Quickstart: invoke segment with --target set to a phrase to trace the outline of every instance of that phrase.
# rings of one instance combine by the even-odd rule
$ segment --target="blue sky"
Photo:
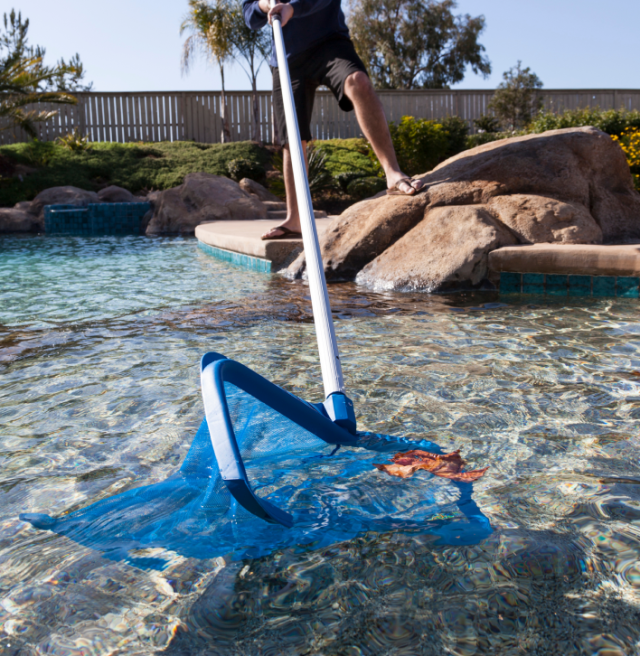
[[[496,0],[458,0],[457,13],[484,14],[487,26],[481,40],[493,65],[493,74],[487,79],[469,73],[456,88],[494,88],[500,82],[502,73],[520,60],[538,74],[546,88],[640,88],[640,63],[635,46],[640,24],[640,0],[616,0],[610,4],[595,0],[537,0],[531,2]],[[180,63],[181,40],[179,26],[186,7],[186,0],[112,0],[108,2],[91,0],[9,0],[2,9],[13,7],[31,19],[31,42],[46,46],[49,61],[79,52],[96,91],[202,90],[219,89],[220,80],[215,68],[203,62],[197,64],[188,76],[181,76]],[[249,81],[237,65],[228,69],[227,89],[249,89]],[[260,79],[260,89],[271,89],[270,75],[265,64]]]

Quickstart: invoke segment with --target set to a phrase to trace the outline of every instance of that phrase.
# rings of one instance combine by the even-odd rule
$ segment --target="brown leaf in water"
[[[467,472],[462,471],[465,461],[461,458],[459,449],[453,453],[440,455],[420,450],[414,450],[397,454],[392,458],[393,464],[373,464],[377,469],[390,475],[402,478],[407,478],[413,475],[417,470],[426,470],[435,475],[459,482],[470,482],[479,479],[487,471],[488,467]]]

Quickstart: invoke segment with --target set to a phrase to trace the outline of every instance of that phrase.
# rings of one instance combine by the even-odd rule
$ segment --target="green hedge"
[[[86,150],[72,151],[59,144],[34,142],[29,144],[17,144],[0,147],[0,154],[15,163],[35,167],[36,171],[24,177],[23,182],[16,178],[0,178],[0,206],[10,206],[20,201],[33,199],[42,190],[56,186],[71,185],[89,190],[96,190],[107,184],[118,185],[134,193],[145,190],[170,188],[181,184],[187,174],[193,172],[205,172],[228,177],[228,164],[233,160],[250,160],[264,167],[269,163],[271,155],[268,150],[252,142],[239,142],[228,144],[201,144],[189,142],[146,144],[122,144],[96,143]]]
[[[360,172],[369,176],[374,176],[378,173],[376,167],[368,154],[368,145],[366,140],[361,138],[353,138],[349,139],[337,139],[318,141],[314,142],[315,150],[325,155],[325,167],[334,177],[342,173]]]

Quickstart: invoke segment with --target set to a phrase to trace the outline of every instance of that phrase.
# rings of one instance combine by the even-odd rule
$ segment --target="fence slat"
[[[52,109],[58,113],[36,127],[42,141],[51,141],[76,129],[93,141],[163,141],[194,140],[207,143],[220,142],[222,129],[220,92],[109,93],[83,92],[78,94],[78,105],[72,106],[46,104],[34,105],[34,109]],[[419,118],[437,119],[456,114],[464,119],[474,132],[474,120],[487,113],[488,104],[494,92],[490,90],[379,90],[378,94],[388,120],[398,122],[405,114]],[[588,108],[640,110],[640,89],[552,89],[539,92],[546,111],[561,112],[568,109]],[[329,91],[318,91],[312,118],[312,135],[320,139],[361,136],[354,112],[343,113]],[[252,139],[253,107],[251,93],[230,91],[227,95],[227,115],[232,141]],[[257,91],[260,136],[266,142],[274,141],[271,91]],[[11,127],[4,118],[0,123],[0,144],[29,141],[29,137],[23,130]]]

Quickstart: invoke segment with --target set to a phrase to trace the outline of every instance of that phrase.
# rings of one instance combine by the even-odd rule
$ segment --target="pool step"
[[[269,220],[282,220],[286,219],[287,215],[286,209],[284,210],[268,210],[267,215]],[[316,219],[320,219],[327,218],[326,212],[319,210],[314,210],[314,215]]]
[[[244,267],[264,272],[274,272],[288,265],[302,250],[302,239],[261,240],[261,235],[278,225],[278,220],[246,220],[244,221],[219,221],[198,225],[195,234],[205,252],[218,258]],[[316,220],[317,233],[321,234],[330,223],[330,218],[320,218]]]
[[[558,296],[612,296],[637,299],[640,295],[640,244],[601,245],[540,244],[504,247],[493,251],[489,254],[489,278],[499,282],[501,293],[517,293],[548,294]]]

